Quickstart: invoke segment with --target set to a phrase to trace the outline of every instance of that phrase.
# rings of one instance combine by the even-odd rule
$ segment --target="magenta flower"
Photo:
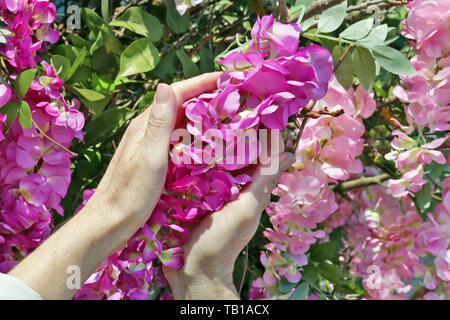
[[[252,39],[251,50],[261,52],[266,57],[275,54],[279,56],[289,56],[294,54],[297,52],[301,30],[299,26],[295,23],[289,24],[284,24],[279,22],[275,22],[273,15],[263,16],[262,20],[258,15],[257,23],[253,27],[251,33]]]
[[[7,102],[8,103],[11,98],[12,94],[12,91],[6,86],[2,84],[0,84],[0,108],[4,106]]]

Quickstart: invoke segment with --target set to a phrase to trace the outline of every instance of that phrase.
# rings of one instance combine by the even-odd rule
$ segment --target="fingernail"
[[[284,172],[289,169],[289,168],[296,160],[295,156],[291,153],[285,152],[287,153],[283,153],[281,156],[280,172]]]
[[[169,102],[169,94],[170,86],[166,84],[159,84],[156,91],[155,96],[155,102],[159,104],[165,104]]]

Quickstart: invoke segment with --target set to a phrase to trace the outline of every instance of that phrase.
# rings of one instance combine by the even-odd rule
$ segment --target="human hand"
[[[167,173],[170,139],[177,117],[177,111],[182,103],[202,93],[216,89],[217,80],[221,73],[217,72],[202,75],[188,80],[175,83],[170,86],[162,83],[158,86],[153,103],[148,109],[131,122],[119,145],[109,166],[95,193],[87,205],[97,208],[102,208],[106,210],[99,210],[108,213],[108,219],[117,219],[119,225],[126,227],[130,231],[123,233],[130,236],[148,220],[161,194]],[[111,213],[115,213],[115,217],[111,217]]]
[[[257,229],[262,213],[269,204],[271,192],[277,184],[281,174],[289,168],[296,159],[291,153],[278,153],[270,156],[269,163],[259,165],[253,176],[253,182],[239,195],[238,199],[225,205],[223,209],[205,217],[202,221],[191,228],[188,242],[183,246],[185,261],[184,267],[179,270],[163,267],[165,275],[172,289],[175,299],[192,299],[196,300],[209,299],[240,299],[233,284],[232,275],[235,262],[240,253],[253,237]],[[271,164],[275,157],[279,157],[278,170],[275,174],[269,175],[262,174],[262,169]]]
[[[69,266],[78,266],[80,271],[80,283],[84,283],[104,259],[124,246],[128,240],[149,218],[161,194],[167,172],[170,137],[176,121],[178,107],[185,101],[202,93],[214,90],[220,73],[211,73],[170,85],[160,85],[157,90],[154,103],[143,113],[131,122],[98,188],[84,208],[13,269],[9,274],[25,282],[45,299],[71,299],[76,292],[75,288],[70,288],[66,285],[67,275],[66,271]]]

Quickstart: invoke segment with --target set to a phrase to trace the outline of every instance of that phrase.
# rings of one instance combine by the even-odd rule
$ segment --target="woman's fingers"
[[[290,153],[283,153],[284,149],[284,144],[280,135],[276,132],[269,132],[267,139],[261,139],[263,154],[260,158],[260,162],[253,176],[253,182],[243,190],[236,201],[228,204],[231,209],[229,213],[238,226],[257,226],[259,220],[262,212],[269,205],[271,193],[278,183],[280,177],[295,161],[295,156]]]
[[[202,74],[202,75],[186,80],[174,83],[171,85],[174,90],[177,97],[177,103],[180,105],[189,100],[203,93],[212,91],[217,89],[217,81],[223,72],[214,72],[212,73]]]

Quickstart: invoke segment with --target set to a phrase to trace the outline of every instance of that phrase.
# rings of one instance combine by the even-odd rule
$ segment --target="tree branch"
[[[318,0],[320,1],[315,1],[315,3],[310,6],[306,11],[304,15],[303,20],[306,20],[316,15],[321,13],[329,8],[330,8],[344,1],[340,0]],[[299,18],[299,14],[297,14],[289,18],[290,23],[291,22],[295,22]]]
[[[379,175],[370,177],[361,176],[361,177],[356,179],[347,181],[334,186],[335,187],[331,189],[342,191],[347,191],[372,185],[379,184],[389,179],[390,175],[386,173],[384,173]]]
[[[288,21],[288,16],[289,16],[285,0],[279,0],[278,2],[279,14],[279,18],[280,22],[285,23],[289,22]]]

